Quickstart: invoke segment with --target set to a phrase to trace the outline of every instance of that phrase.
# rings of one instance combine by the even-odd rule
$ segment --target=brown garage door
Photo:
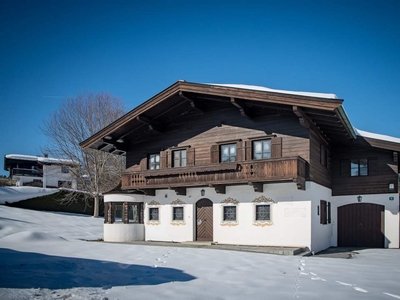
[[[196,240],[201,241],[213,241],[213,203],[209,199],[203,198],[196,203]]]
[[[376,204],[364,203],[357,203],[338,207],[338,246],[366,247],[377,248],[384,248],[384,206]]]

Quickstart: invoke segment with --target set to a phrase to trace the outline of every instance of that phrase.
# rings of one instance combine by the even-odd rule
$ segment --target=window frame
[[[143,203],[139,202],[128,202],[128,223],[137,224],[143,224]],[[131,207],[134,207],[132,206],[137,206],[137,220],[139,221],[134,221],[133,214],[133,209],[132,212],[132,218],[130,217]]]
[[[258,203],[260,204],[255,204],[255,222],[263,223],[266,222],[271,222],[272,218],[271,217],[271,204],[269,203]],[[259,219],[258,217],[258,213],[257,209],[264,206],[269,208],[267,214],[268,212],[268,219]]]
[[[152,154],[148,154],[148,162],[147,166],[148,170],[159,170],[161,167],[161,157],[160,153],[150,153]],[[153,164],[151,160],[154,155],[155,160],[154,161],[154,169],[152,166]],[[158,158],[158,163],[157,160],[157,156]]]
[[[172,167],[186,167],[187,165],[187,152],[188,152],[186,148],[182,149],[180,149],[172,150]],[[179,153],[178,162],[179,160],[178,166],[176,163],[177,159],[176,161],[175,154],[178,153]],[[183,153],[185,153],[185,157],[183,159],[182,154]],[[184,165],[183,163],[184,161]]]
[[[148,218],[149,222],[153,222],[156,223],[160,222],[160,211],[159,207],[149,207],[148,210]],[[153,219],[152,216],[152,212],[153,210],[157,210],[157,219]]]
[[[237,160],[238,153],[237,152],[237,144],[235,143],[226,143],[228,144],[223,144],[219,145],[219,150],[220,154],[219,157],[220,163],[227,163],[236,162]],[[228,147],[228,160],[224,161],[223,158],[224,157],[223,150],[224,147]],[[231,155],[231,147],[235,149],[235,156]],[[231,157],[234,157],[234,160],[231,160]]]
[[[180,205],[178,206],[172,206],[172,221],[175,222],[184,222],[185,213],[184,210],[184,206]],[[182,209],[182,217],[178,219],[177,217],[176,210],[178,209]]]
[[[228,205],[223,205],[222,210],[222,221],[225,223],[237,223],[238,219],[237,212],[237,205],[231,204],[226,204]],[[228,219],[226,218],[227,212],[225,210],[229,208],[234,208],[234,214],[235,218],[233,219]]]
[[[272,156],[272,144],[271,139],[263,139],[259,140],[255,140],[251,141],[252,145],[252,159],[255,160],[270,159]],[[261,143],[261,158],[258,158],[254,157],[256,156],[255,150],[256,152],[256,143]],[[264,151],[264,143],[267,142],[268,142],[269,146],[269,152],[268,151]],[[269,156],[268,157],[264,157],[264,153],[269,153]]]
[[[350,159],[350,177],[360,177],[369,176],[369,159],[367,158],[359,158],[357,159]],[[365,161],[362,168],[362,164],[361,161]],[[355,172],[353,176],[353,170],[357,172],[356,173]],[[353,167],[353,163],[355,166],[357,167]],[[364,172],[364,173],[362,172],[363,170]]]

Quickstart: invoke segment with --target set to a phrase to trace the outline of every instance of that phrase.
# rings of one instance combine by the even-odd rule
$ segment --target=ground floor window
[[[122,222],[123,212],[123,204],[121,203],[117,203],[119,204],[115,204],[114,211],[114,221],[121,222]]]
[[[266,204],[267,205],[262,204],[264,205],[256,205],[255,208],[255,220],[258,221],[269,221],[271,220],[270,209],[270,205]]]
[[[149,221],[159,221],[159,208],[157,207],[153,207],[149,208]]]
[[[143,204],[141,203],[131,203],[133,204],[128,204],[128,219],[129,223],[143,223],[143,216],[142,218],[143,212]]]
[[[236,208],[238,207],[234,206],[224,206],[223,209],[223,221],[236,221],[237,219]]]
[[[183,221],[184,219],[184,208],[182,207],[173,207],[173,221]]]

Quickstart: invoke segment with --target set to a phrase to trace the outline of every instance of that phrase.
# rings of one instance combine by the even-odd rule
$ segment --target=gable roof
[[[237,107],[243,116],[249,118],[256,117],[260,108],[279,112],[295,114],[302,119],[317,127],[328,140],[353,140],[357,138],[357,134],[350,122],[342,105],[343,101],[333,94],[316,93],[275,90],[263,87],[235,84],[204,84],[187,82],[182,80],[173,84],[140,105],[84,141],[80,145],[84,148],[90,148],[123,154],[126,149],[125,140],[137,138],[151,132],[161,133],[166,126],[175,119],[185,115],[195,114],[217,108]]]

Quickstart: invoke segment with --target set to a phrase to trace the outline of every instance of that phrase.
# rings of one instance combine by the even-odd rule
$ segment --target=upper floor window
[[[263,140],[259,141],[254,141],[253,144],[253,159],[257,160],[260,159],[271,158],[271,140]]]
[[[350,163],[350,173],[352,177],[355,176],[367,176],[368,174],[368,159],[352,159]]]
[[[187,155],[187,150],[185,149],[181,150],[179,150],[173,151],[173,167],[185,167],[186,165],[187,159],[186,161]]]
[[[236,144],[228,144],[226,145],[222,145],[220,146],[221,152],[221,162],[234,162],[238,159],[236,158],[237,154],[237,151]]]
[[[64,166],[61,167],[61,172],[64,173],[69,173],[69,171],[68,167]]]
[[[151,171],[152,170],[160,169],[160,155],[158,154],[150,154],[149,157],[149,163],[148,167]]]

